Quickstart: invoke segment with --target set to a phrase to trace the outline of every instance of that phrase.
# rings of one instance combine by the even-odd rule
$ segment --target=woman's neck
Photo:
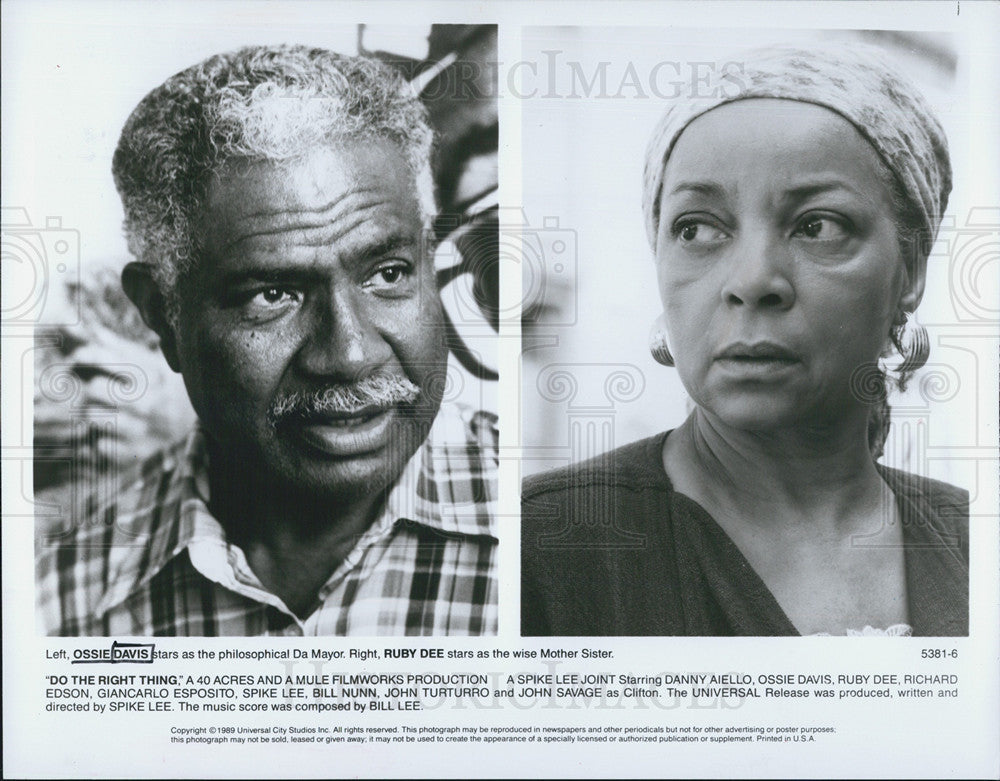
[[[805,430],[788,429],[769,434],[733,430],[699,410],[665,441],[663,465],[678,491],[697,501],[710,514],[756,572],[794,626],[802,633],[828,632],[836,635],[869,624],[883,627],[908,621],[902,528],[891,488],[882,480],[867,449],[864,422],[844,420],[836,428]]]
[[[840,420],[836,425],[791,427],[771,432],[736,430],[698,407],[664,445],[664,466],[676,488],[702,504],[714,515],[735,516],[761,526],[809,521],[850,527],[862,508],[872,509],[892,497],[879,475],[867,446],[866,420]]]

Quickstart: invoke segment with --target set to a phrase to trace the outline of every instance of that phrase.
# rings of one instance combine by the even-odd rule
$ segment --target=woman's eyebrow
[[[813,196],[836,191],[843,191],[858,196],[863,194],[848,183],[839,179],[833,179],[806,183],[788,188],[782,194],[783,200],[803,200]]]
[[[691,192],[716,197],[721,197],[725,191],[721,184],[709,181],[705,182],[699,181],[682,181],[672,188],[669,195],[674,195],[686,192]]]

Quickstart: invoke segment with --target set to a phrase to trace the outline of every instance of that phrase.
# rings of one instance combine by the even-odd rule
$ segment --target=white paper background
[[[996,349],[983,351],[995,364],[978,376],[994,379],[981,388],[979,418],[976,445],[964,456],[981,464],[973,514],[971,638],[947,642],[961,657],[949,664],[920,662],[918,649],[938,644],[885,641],[668,638],[523,643],[518,637],[518,482],[521,470],[519,328],[510,322],[500,338],[502,449],[501,635],[497,640],[330,641],[324,647],[502,648],[597,647],[614,650],[615,663],[577,663],[573,670],[812,672],[949,671],[962,675],[962,697],[959,703],[917,702],[885,709],[862,702],[840,705],[765,701],[743,710],[569,709],[528,702],[495,709],[451,706],[421,715],[424,723],[497,725],[519,723],[579,724],[830,723],[840,729],[838,739],[792,751],[765,746],[603,746],[405,745],[377,751],[370,748],[173,746],[165,739],[169,724],[209,723],[193,717],[75,717],[44,712],[44,674],[71,668],[44,660],[47,650],[102,646],[90,641],[44,640],[35,635],[32,599],[31,416],[30,337],[7,331],[3,346],[3,410],[4,766],[9,776],[487,776],[849,776],[996,777],[998,770],[998,552],[996,468],[988,459],[996,455]],[[522,59],[522,28],[542,25],[719,28],[909,28],[951,33],[962,60],[959,82],[969,103],[956,107],[956,122],[965,123],[965,143],[952,142],[958,168],[969,175],[955,188],[968,205],[998,205],[998,124],[996,108],[1000,15],[995,4],[629,3],[174,3],[8,2],[3,4],[3,205],[26,207],[36,221],[55,214],[81,232],[83,259],[120,252],[120,208],[110,183],[110,157],[122,122],[140,97],[170,74],[212,53],[250,42],[293,41],[336,46],[337,26],[365,23],[496,23],[500,24],[501,205],[516,207],[533,201],[545,210],[545,196],[558,189],[539,171],[523,169],[522,106],[508,88],[512,64]],[[180,641],[162,646],[179,649],[281,647],[249,639],[240,641]],[[521,270],[509,267],[502,270],[502,302],[514,313],[520,300]],[[636,158],[619,159],[610,137],[607,158],[578,160],[580,165],[634,173]],[[447,668],[546,671],[539,662],[469,663]],[[282,672],[280,665],[233,664],[225,672]],[[631,228],[640,228],[628,241],[642,241],[636,186]],[[984,269],[979,284],[996,286],[996,263]],[[641,269],[646,259],[630,259],[631,269]]]

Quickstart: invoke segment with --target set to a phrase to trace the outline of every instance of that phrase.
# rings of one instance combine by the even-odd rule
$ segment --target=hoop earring
[[[665,322],[665,313],[657,317],[650,330],[649,339],[649,348],[652,356],[656,362],[662,365],[670,367],[675,366],[674,358],[670,352],[667,341],[667,334]]]
[[[906,377],[924,366],[929,356],[929,338],[927,330],[923,325],[911,325],[904,333],[904,337],[901,341],[901,355],[904,361],[895,369],[901,376]]]

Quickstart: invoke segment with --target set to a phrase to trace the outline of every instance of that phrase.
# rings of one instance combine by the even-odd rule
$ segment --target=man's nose
[[[742,306],[767,309],[782,310],[790,308],[796,298],[791,276],[792,260],[789,248],[777,237],[769,235],[765,230],[744,235],[731,249],[729,275],[721,289],[722,301],[728,306]]]
[[[306,374],[330,378],[343,382],[357,380],[383,365],[391,354],[391,350],[371,320],[357,292],[347,289],[336,289],[314,302],[307,320],[307,332],[298,354],[298,366]]]

